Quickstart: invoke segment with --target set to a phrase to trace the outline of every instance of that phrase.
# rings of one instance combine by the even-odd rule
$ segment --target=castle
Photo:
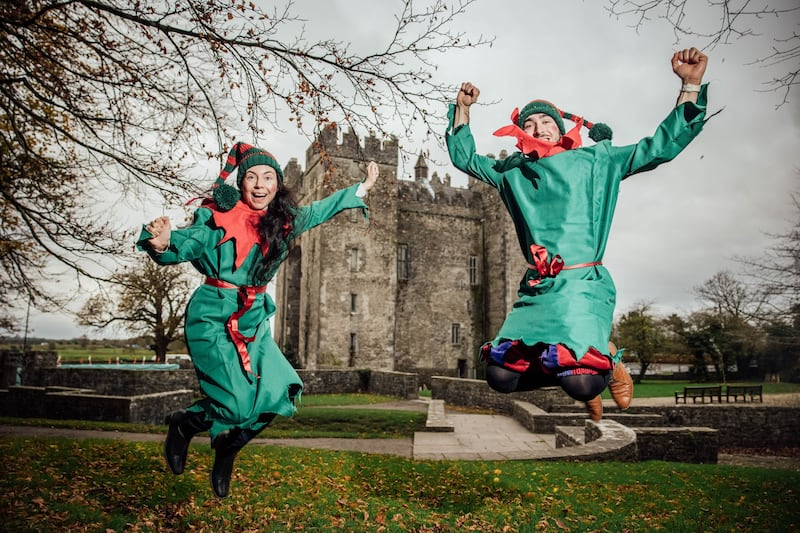
[[[514,300],[525,265],[510,217],[493,188],[469,177],[467,188],[451,187],[450,177],[428,176],[428,166],[421,155],[415,167],[415,180],[397,179],[399,146],[395,138],[382,141],[370,135],[361,142],[353,132],[344,132],[340,142],[336,128],[325,129],[306,151],[306,167],[304,172],[294,158],[284,170],[287,185],[294,190],[302,206],[361,180],[365,163],[373,159],[380,165],[380,178],[366,200],[371,212],[367,221],[359,210],[349,210],[298,238],[276,279],[275,339],[288,358],[298,367],[312,369],[353,367],[414,372],[421,376],[438,375],[474,377],[482,372],[478,357],[479,346],[495,336]]]

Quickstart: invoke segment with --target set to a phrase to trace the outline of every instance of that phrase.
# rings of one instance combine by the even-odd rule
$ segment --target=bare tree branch
[[[718,46],[729,44],[739,39],[750,38],[771,39],[774,44],[772,53],[757,59],[748,64],[760,64],[764,66],[773,66],[786,63],[787,73],[764,82],[768,91],[773,91],[781,95],[777,108],[788,102],[791,92],[797,89],[800,69],[800,37],[796,30],[784,35],[766,35],[760,30],[765,20],[783,18],[796,21],[800,11],[800,7],[795,3],[788,2],[785,7],[777,7],[763,0],[707,0],[704,6],[698,7],[699,2],[684,0],[608,0],[607,9],[610,15],[619,19],[632,20],[631,26],[638,32],[647,24],[655,20],[665,20],[672,26],[676,41],[689,37],[701,39],[703,49],[713,49]],[[698,22],[698,16],[711,13],[713,22],[707,27]]]
[[[193,281],[185,268],[180,267],[162,268],[147,257],[139,259],[135,266],[121,269],[113,274],[111,291],[95,293],[86,303],[78,315],[81,325],[102,329],[118,323],[130,333],[141,334],[152,338],[157,361],[164,362],[169,344],[182,337],[185,311],[192,287]]]
[[[200,160],[222,156],[244,124],[255,141],[291,126],[312,139],[329,124],[346,124],[357,131],[371,131],[383,135],[439,131],[451,88],[433,82],[434,54],[488,44],[492,41],[482,36],[471,38],[453,28],[475,0],[406,0],[386,28],[384,42],[371,51],[356,53],[350,43],[307,39],[304,22],[295,15],[292,1],[264,9],[244,0],[211,3],[204,0],[13,0],[0,3],[0,210],[4,214],[0,231],[0,287],[31,295],[36,306],[59,302],[42,281],[53,275],[54,264],[75,274],[78,279],[109,278],[108,257],[119,257],[130,247],[131,237],[120,223],[115,207],[156,194],[172,205],[200,193],[203,188],[189,170]]]
[[[790,322],[796,317],[800,306],[800,196],[794,195],[793,200],[796,207],[798,217],[793,227],[783,234],[771,235],[774,243],[759,257],[740,257],[736,259],[743,267],[748,276],[763,293],[769,296],[770,312],[781,319]]]

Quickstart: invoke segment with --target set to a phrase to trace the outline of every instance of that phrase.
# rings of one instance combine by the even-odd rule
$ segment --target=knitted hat
[[[225,183],[226,179],[234,169],[238,167],[237,178],[237,187],[241,189],[241,184],[247,170],[257,165],[266,165],[275,169],[279,182],[283,182],[283,173],[274,156],[265,150],[240,142],[233,146],[228,155],[224,166],[212,187],[212,197],[218,208],[223,211],[227,211],[233,208],[240,198],[239,190]]]
[[[523,107],[519,114],[517,125],[521,128],[524,128],[525,122],[530,115],[538,113],[542,113],[548,115],[557,123],[559,131],[563,136],[566,132],[564,124],[561,116],[561,112],[551,103],[545,100],[533,100]]]
[[[548,101],[544,100],[533,100],[523,107],[519,113],[516,122],[520,128],[524,128],[525,120],[531,115],[537,113],[543,113],[553,118],[557,125],[562,136],[566,133],[562,117],[577,122],[581,117],[562,111]],[[584,119],[584,124],[589,130],[589,136],[593,141],[598,142],[612,139],[612,132],[609,126],[603,123],[592,123]]]

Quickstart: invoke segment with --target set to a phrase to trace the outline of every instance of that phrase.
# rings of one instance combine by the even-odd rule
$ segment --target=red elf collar
[[[233,240],[235,245],[234,270],[240,267],[253,247],[258,244],[261,248],[262,255],[266,255],[269,245],[261,241],[257,228],[259,219],[266,211],[253,209],[240,200],[229,211],[222,211],[212,202],[207,205],[212,211],[212,218],[216,227],[224,230],[224,234],[217,245],[218,246],[229,240]]]
[[[519,109],[515,108],[511,115],[512,124],[502,127],[494,132],[494,136],[511,136],[517,139],[516,147],[524,154],[534,159],[538,159],[546,157],[572,149],[579,148],[582,144],[580,130],[584,122],[583,118],[575,116],[571,118],[577,124],[571,129],[556,142],[547,141],[533,137],[521,129],[517,124],[517,120],[519,116]]]

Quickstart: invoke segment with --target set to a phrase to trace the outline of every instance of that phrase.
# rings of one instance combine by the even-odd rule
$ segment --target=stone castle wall
[[[277,277],[275,334],[278,344],[297,366],[307,369],[367,367],[377,369],[472,376],[481,372],[476,356],[479,346],[497,332],[514,300],[518,280],[524,269],[509,216],[493,188],[471,179],[467,188],[451,186],[451,176],[429,175],[423,158],[417,163],[414,180],[398,179],[398,140],[378,140],[372,135],[360,141],[356,134],[328,129],[306,151],[305,170],[293,159],[285,170],[287,182],[305,205],[362,179],[366,162],[374,159],[381,166],[381,176],[366,200],[370,208],[369,222],[348,210],[300,237]],[[399,273],[398,247],[408,250],[407,276]]]
[[[396,352],[397,368],[412,372],[416,367],[455,370],[460,358],[469,375],[474,366],[474,354],[483,338],[482,315],[483,287],[480,276],[471,283],[469,269],[469,257],[476,259],[478,272],[483,269],[483,239],[479,210],[465,205],[454,205],[446,201],[436,204],[421,185],[412,183],[402,185],[398,215],[397,242],[407,247],[409,258],[407,279],[398,280],[396,300]],[[421,200],[406,202],[407,192],[422,189]]]

